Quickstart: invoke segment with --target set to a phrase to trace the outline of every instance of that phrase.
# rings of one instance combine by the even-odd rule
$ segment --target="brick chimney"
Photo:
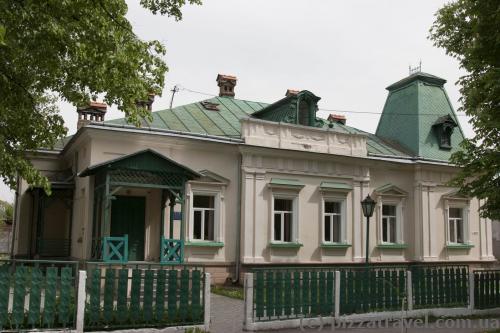
[[[328,122],[329,121],[333,123],[339,123],[345,125],[346,123],[346,117],[343,115],[334,114],[330,114],[328,118]]]
[[[296,95],[301,91],[292,89],[287,89],[285,96],[287,97],[295,95]]]
[[[77,108],[78,118],[77,126],[77,130],[91,122],[103,122],[105,114],[107,109],[107,104],[98,102],[91,101],[89,105],[80,107]]]
[[[234,97],[235,95],[234,91],[234,87],[236,86],[237,79],[235,76],[229,75],[218,74],[216,80],[218,85],[220,89],[219,94],[220,97]]]
[[[148,93],[148,99],[144,101],[137,101],[136,103],[137,107],[145,107],[148,111],[152,111],[152,106],[155,99],[155,95],[154,93],[150,93],[149,95]]]

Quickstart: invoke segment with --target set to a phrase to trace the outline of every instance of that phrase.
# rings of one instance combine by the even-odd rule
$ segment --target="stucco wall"
[[[366,221],[361,212],[360,202],[369,192],[379,203],[370,222],[370,261],[375,262],[439,261],[492,261],[491,221],[479,218],[478,212],[479,202],[475,199],[445,198],[454,189],[446,186],[446,182],[452,177],[454,170],[448,166],[430,166],[323,155],[254,147],[242,147],[243,160],[242,259],[244,264],[289,263],[340,263],[364,261]],[[270,246],[271,240],[272,211],[271,206],[273,189],[268,186],[272,178],[294,179],[306,185],[298,192],[298,242],[304,246],[296,248],[277,248]],[[346,230],[347,241],[351,246],[347,248],[326,249],[320,246],[322,242],[321,182],[341,182],[352,186],[352,190],[347,193]],[[377,247],[381,242],[381,201],[402,200],[402,242],[407,248],[385,248]],[[446,205],[462,205],[468,217],[467,238],[474,247],[468,249],[446,247]],[[378,194],[377,189],[386,184],[394,185],[400,193]]]

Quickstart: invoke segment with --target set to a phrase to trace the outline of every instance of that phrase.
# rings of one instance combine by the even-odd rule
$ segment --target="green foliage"
[[[108,105],[116,105],[132,123],[139,124],[141,117],[148,117],[147,109],[135,106],[137,100],[146,100],[150,93],[161,94],[165,75],[168,69],[162,58],[165,54],[165,47],[158,41],[144,41],[137,37],[126,17],[127,7],[125,0],[100,0],[93,2],[81,0],[67,0],[27,1],[5,0],[0,3],[0,106],[0,175],[11,188],[15,187],[17,174],[34,186],[42,186],[49,192],[49,184],[46,178],[40,175],[26,158],[26,153],[42,148],[52,148],[67,132],[56,104],[58,99],[77,105],[83,105],[101,96]],[[172,16],[177,20],[181,19],[180,9],[186,0],[142,0],[141,5],[155,13]],[[192,4],[199,4],[201,0],[187,0]]]
[[[468,73],[459,79],[462,106],[458,111],[463,111],[471,117],[471,123],[475,132],[475,137],[464,141],[461,146],[462,150],[452,155],[451,162],[463,167],[460,172],[450,184],[460,187],[462,193],[484,200],[480,209],[481,216],[500,220],[500,84],[500,3],[496,0],[457,0],[446,5],[438,11],[436,19],[430,31],[430,37],[436,46],[444,48],[448,54],[457,59],[461,67]]]
[[[4,201],[0,200],[0,222],[5,221],[12,221],[13,219],[13,206],[11,203]]]
[[[216,286],[212,286],[211,288],[211,292],[215,294],[232,298],[237,299],[243,300],[244,298],[244,292],[242,287],[234,287]]]
[[[195,328],[189,328],[185,330],[185,333],[210,333],[198,327],[193,327]]]

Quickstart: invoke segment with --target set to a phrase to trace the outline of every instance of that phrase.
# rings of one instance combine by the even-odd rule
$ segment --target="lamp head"
[[[361,204],[364,216],[366,217],[370,217],[373,215],[374,209],[376,205],[376,201],[373,200],[370,196],[371,195],[367,195],[367,196],[362,202],[361,200]]]

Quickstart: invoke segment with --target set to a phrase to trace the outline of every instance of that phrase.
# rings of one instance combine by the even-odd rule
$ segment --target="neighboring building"
[[[464,197],[445,184],[458,170],[447,162],[464,137],[444,88],[445,80],[419,71],[389,86],[389,93],[376,133],[371,134],[346,125],[345,117],[332,115],[327,120],[316,117],[320,98],[308,91],[287,91],[286,97],[272,104],[235,99],[236,77],[218,75],[219,96],[198,102],[152,113],[152,121],[144,120],[140,128],[129,125],[123,119],[104,121],[106,106],[97,102],[79,110],[78,131],[57,149],[36,152],[30,155],[31,162],[52,181],[53,195],[48,198],[41,189],[30,189],[24,181],[19,184],[15,231],[15,256],[32,258],[57,256],[82,260],[181,262],[206,265],[219,282],[257,265],[286,264],[352,264],[364,262],[366,223],[359,204],[369,193],[378,203],[370,224],[370,260],[375,263],[439,262],[465,262],[477,265],[493,262],[491,221],[478,217],[478,199]],[[145,103],[151,109],[152,99]]]

